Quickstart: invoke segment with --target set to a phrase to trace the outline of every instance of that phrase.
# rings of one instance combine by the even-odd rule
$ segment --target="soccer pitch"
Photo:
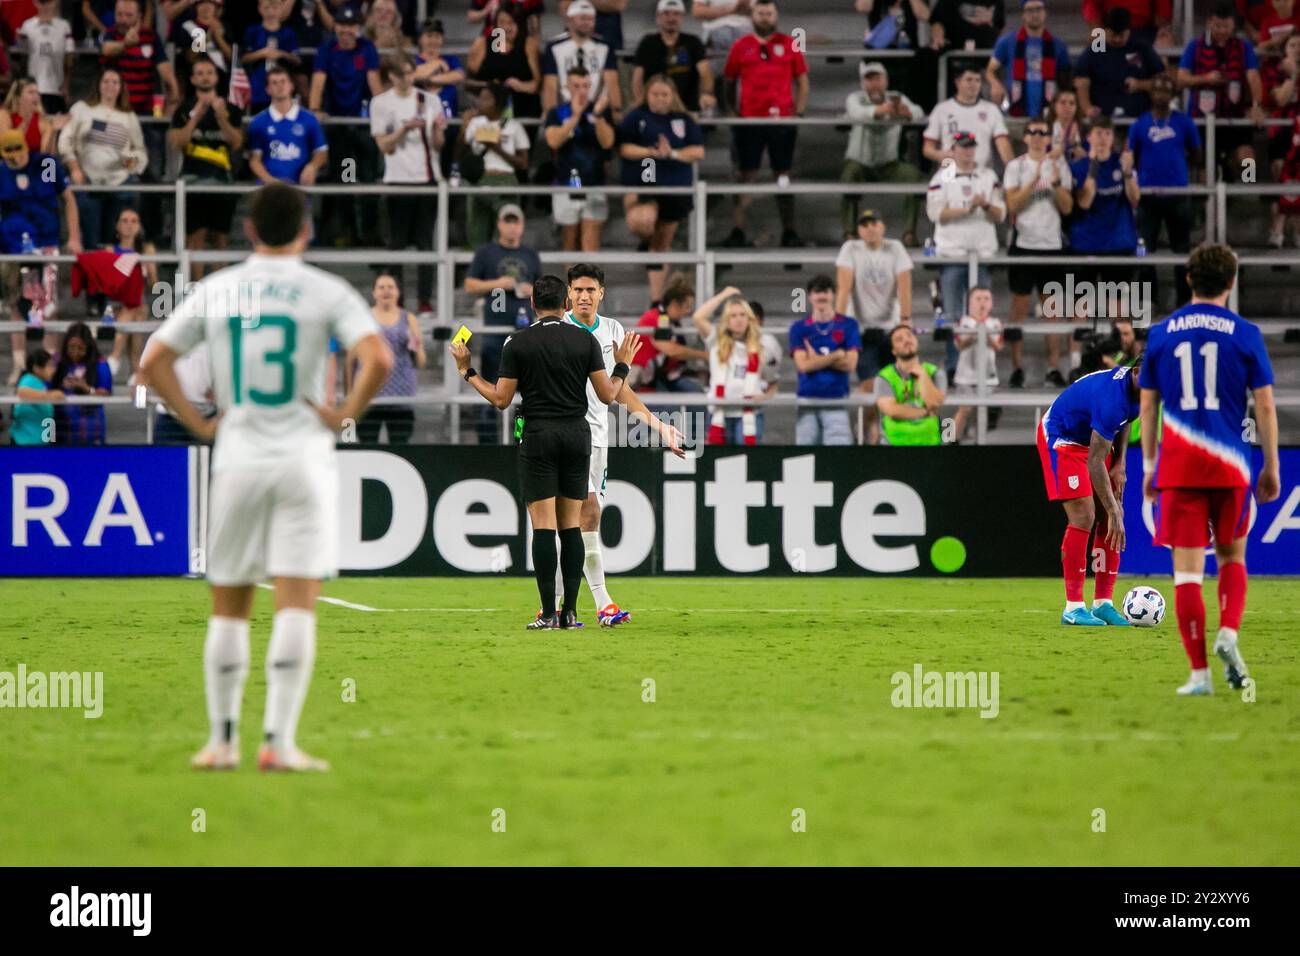
[[[231,773],[194,773],[187,761],[207,736],[201,655],[209,604],[205,585],[184,579],[32,579],[0,583],[0,671],[103,671],[103,715],[92,720],[71,709],[0,709],[0,860],[9,865],[884,864],[1094,865],[1289,864],[1300,862],[1300,665],[1294,645],[1294,584],[1252,579],[1241,645],[1257,685],[1254,703],[1227,689],[1216,661],[1214,698],[1175,698],[1188,669],[1175,626],[1169,579],[1149,580],[1171,600],[1168,619],[1156,630],[1062,628],[1059,580],[610,578],[611,589],[634,623],[616,630],[526,633],[536,594],[529,579],[347,579],[328,582],[319,612],[319,651],[298,738],[305,749],[334,763],[329,775],[265,775],[253,769],[263,705],[272,595],[258,592],[242,727],[244,766]],[[893,674],[928,671],[997,672],[997,715],[983,719],[978,707],[896,707]],[[1214,627],[1214,580],[1204,590]],[[581,607],[595,624],[585,587]],[[1121,577],[1118,594],[1140,582]]]

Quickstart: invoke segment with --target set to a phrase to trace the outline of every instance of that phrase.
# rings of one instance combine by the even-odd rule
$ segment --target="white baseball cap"
[[[656,7],[656,13],[668,11],[675,11],[685,13],[685,6],[683,0],[659,0]]]
[[[566,17],[571,17],[583,14],[589,14],[594,16],[596,12],[594,5],[588,0],[574,0],[569,6],[566,12]]]

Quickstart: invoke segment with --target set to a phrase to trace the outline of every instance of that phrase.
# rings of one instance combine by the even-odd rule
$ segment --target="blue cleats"
[[[1130,623],[1112,603],[1106,602],[1091,609],[1091,615],[1107,625],[1112,626],[1131,627]]]
[[[1085,626],[1106,626],[1106,621],[1100,619],[1086,608],[1079,608],[1072,610],[1068,610],[1063,613],[1061,620],[1062,625]]]

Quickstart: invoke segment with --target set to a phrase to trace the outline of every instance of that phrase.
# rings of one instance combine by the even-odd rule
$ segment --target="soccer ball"
[[[1124,598],[1122,608],[1124,616],[1132,625],[1140,627],[1153,627],[1159,624],[1164,617],[1166,606],[1165,600],[1161,593],[1153,588],[1144,586],[1131,589]]]

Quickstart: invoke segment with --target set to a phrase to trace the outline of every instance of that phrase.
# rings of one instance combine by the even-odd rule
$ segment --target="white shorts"
[[[589,493],[595,493],[599,502],[603,503],[606,491],[608,451],[607,447],[593,446],[590,459],[589,482]]]
[[[322,580],[336,576],[338,561],[338,468],[332,458],[327,462],[287,462],[267,468],[234,468],[213,472],[208,525],[207,576],[211,584],[221,586],[251,585],[278,576]]]
[[[553,217],[558,225],[565,226],[577,225],[582,220],[605,222],[608,218],[608,198],[606,194],[600,193],[586,194],[583,199],[575,200],[569,194],[557,193],[552,196]]]

